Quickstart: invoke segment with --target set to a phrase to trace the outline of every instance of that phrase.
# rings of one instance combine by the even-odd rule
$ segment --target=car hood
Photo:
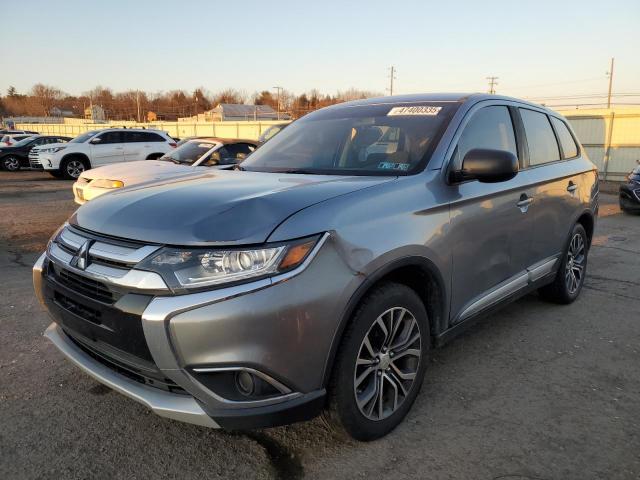
[[[127,186],[168,178],[172,178],[187,174],[192,174],[198,168],[184,164],[176,164],[169,161],[147,160],[127,162],[109,165],[85,171],[81,176],[87,180],[99,179],[114,180],[120,180]]]
[[[332,198],[393,180],[395,177],[333,176],[283,174],[242,171],[199,170],[199,172],[182,178],[173,178],[122,189],[99,197],[80,207],[69,220],[71,224],[98,233],[138,241],[173,245],[250,244],[263,243],[280,223],[295,213],[307,207]],[[324,225],[317,225],[320,232]]]
[[[61,142],[57,143],[53,143],[42,145],[34,146],[33,149],[36,150],[48,149],[63,146],[68,147],[69,145],[70,147],[69,142]]]

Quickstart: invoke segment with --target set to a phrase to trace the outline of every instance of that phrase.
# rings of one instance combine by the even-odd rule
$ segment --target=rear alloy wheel
[[[71,158],[63,161],[60,169],[65,179],[77,179],[86,169],[84,162],[82,160],[75,158]]]
[[[543,299],[562,304],[568,304],[573,302],[579,295],[585,280],[587,266],[588,246],[588,238],[584,227],[580,224],[576,224],[573,229],[563,255],[559,260],[561,263],[559,267],[554,282],[539,289],[540,295]]]
[[[5,170],[10,171],[16,171],[20,170],[20,162],[18,158],[14,156],[10,155],[11,156],[7,156],[2,159],[2,166]]]
[[[359,440],[367,441],[382,437],[395,428],[408,413],[420,389],[424,375],[430,343],[430,332],[425,306],[414,290],[402,284],[386,283],[377,287],[363,299],[346,329],[336,357],[328,390],[328,406],[323,416],[331,428],[340,434],[345,434]]]

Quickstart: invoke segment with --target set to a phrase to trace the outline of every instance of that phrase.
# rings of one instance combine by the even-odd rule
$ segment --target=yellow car
[[[257,148],[258,142],[250,140],[212,138],[191,139],[157,160],[148,160],[119,163],[84,171],[73,185],[74,201],[81,205],[99,196],[121,188],[155,181],[200,173],[203,168],[230,169],[239,163]]]

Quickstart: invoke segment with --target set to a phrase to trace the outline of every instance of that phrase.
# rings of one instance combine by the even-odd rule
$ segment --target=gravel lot
[[[4,288],[0,300],[0,479],[81,478],[312,478],[537,479],[639,479],[640,471],[640,216],[621,215],[614,196],[603,194],[601,213],[590,257],[589,272],[581,298],[571,306],[547,305],[531,294],[479,324],[434,354],[423,389],[407,420],[387,438],[366,444],[334,439],[319,420],[282,428],[245,433],[213,431],[157,417],[140,405],[102,386],[67,362],[41,335],[50,321],[34,297],[31,282],[31,267],[49,236],[75,208],[69,183],[35,172],[0,173],[0,280]]]

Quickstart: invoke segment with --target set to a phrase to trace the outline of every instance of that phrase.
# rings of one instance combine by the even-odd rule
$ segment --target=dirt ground
[[[172,478],[294,479],[298,478],[489,479],[640,479],[640,216],[621,215],[614,195],[602,195],[602,207],[589,262],[589,272],[581,298],[570,306],[549,305],[532,294],[503,309],[434,353],[421,394],[405,422],[389,436],[370,444],[335,439],[318,420],[281,428],[245,433],[231,433],[206,429],[157,417],[144,407],[98,384],[65,359],[42,335],[50,320],[33,295],[30,268],[53,231],[75,210],[70,184],[37,172],[0,173],[0,280],[4,289],[0,298],[0,479],[98,478],[121,479]]]

